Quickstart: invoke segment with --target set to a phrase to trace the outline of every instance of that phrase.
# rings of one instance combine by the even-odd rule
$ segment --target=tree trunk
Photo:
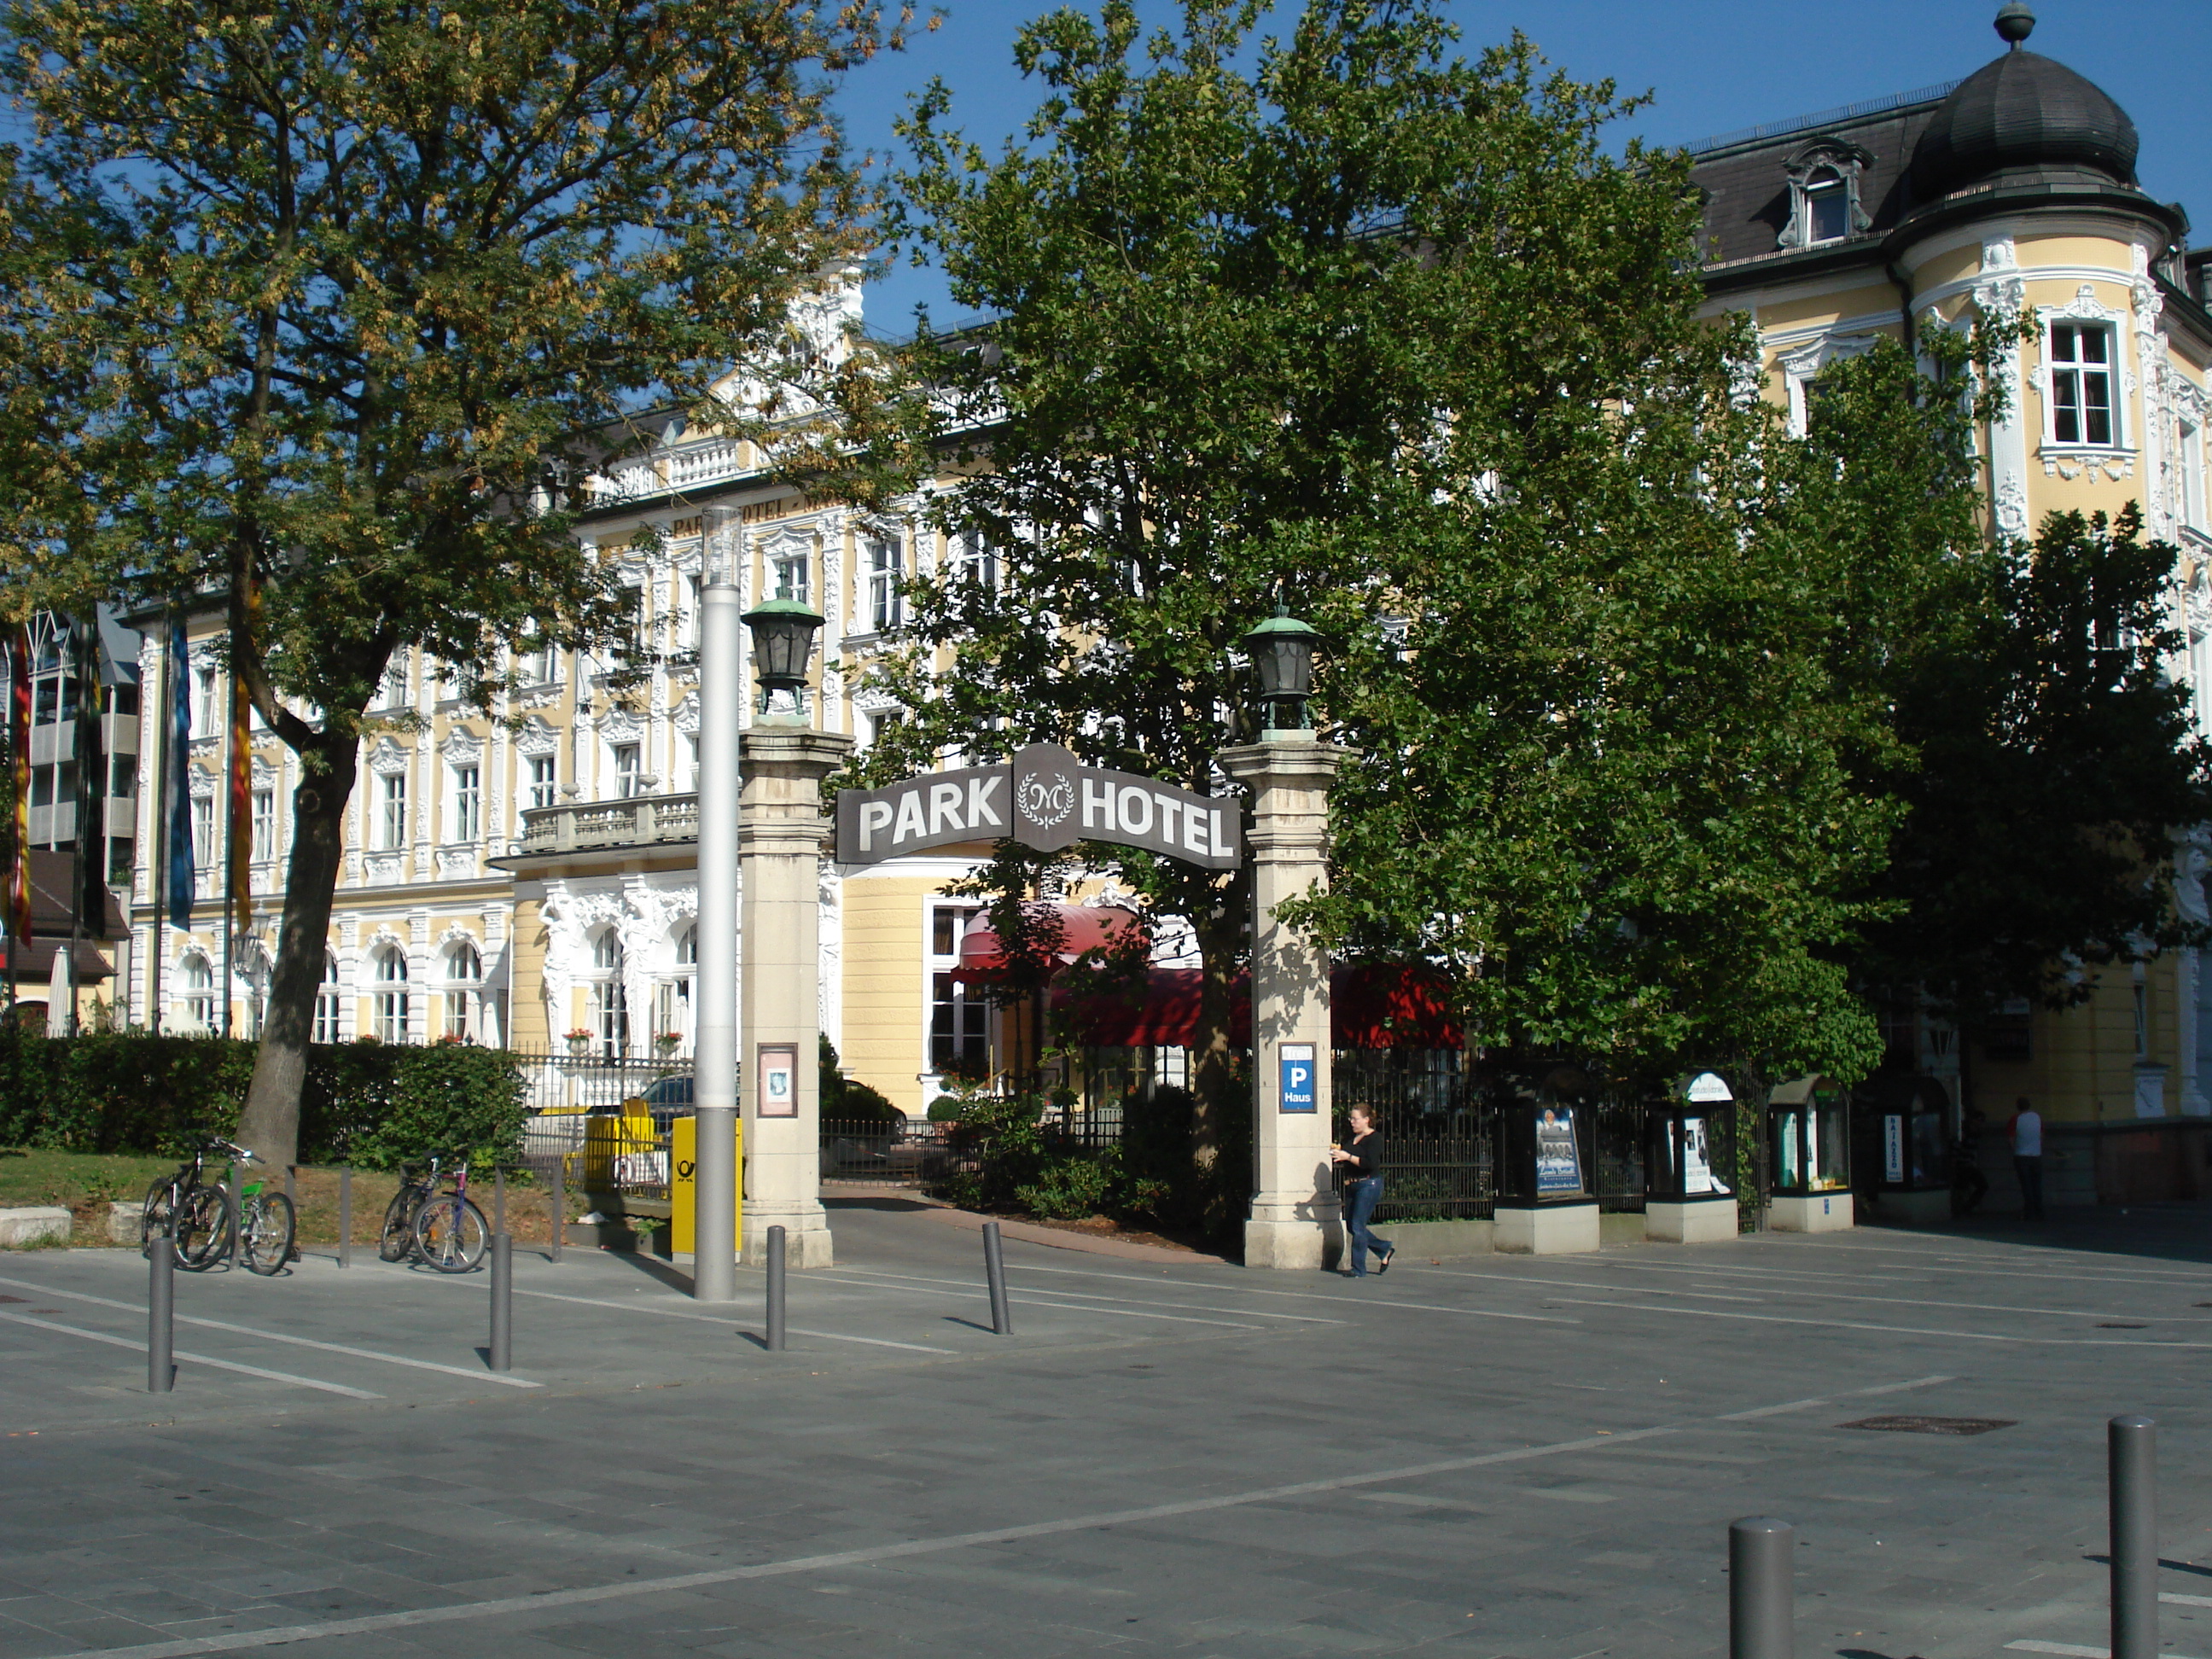
[[[1245,953],[1246,935],[1244,914],[1249,900],[1249,881],[1241,877],[1231,885],[1212,913],[1191,917],[1201,958],[1200,1001],[1190,1060],[1194,1109],[1192,1124],[1193,1159],[1201,1176],[1211,1170],[1221,1153],[1224,1123],[1241,1120],[1230,1097],[1237,1085],[1231,1033],[1235,980]]]
[[[325,973],[329,923],[337,882],[343,864],[344,815],[357,770],[357,745],[351,738],[322,744],[301,755],[307,775],[295,793],[294,836],[289,860],[284,909],[265,1018],[254,1070],[238,1132],[241,1143],[278,1169],[297,1161],[301,1099],[317,1000]]]

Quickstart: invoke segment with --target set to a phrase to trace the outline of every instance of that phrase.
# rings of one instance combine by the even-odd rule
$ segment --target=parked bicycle
[[[434,1156],[425,1166],[403,1166],[401,1187],[386,1209],[378,1249],[381,1260],[395,1262],[412,1257],[442,1273],[457,1273],[473,1270],[482,1263],[490,1232],[482,1212],[467,1196],[467,1164],[459,1164],[446,1178],[453,1182],[449,1190],[441,1190],[441,1161]]]
[[[142,1252],[159,1235],[168,1236],[178,1265],[188,1271],[204,1271],[231,1259],[241,1260],[250,1271],[263,1276],[274,1275],[292,1259],[297,1222],[293,1203],[283,1192],[270,1191],[261,1180],[240,1186],[234,1206],[228,1189],[236,1165],[262,1162],[253,1152],[218,1136],[201,1139],[175,1174],[150,1188],[142,1212]],[[206,1162],[212,1152],[231,1159],[216,1181],[207,1178]]]

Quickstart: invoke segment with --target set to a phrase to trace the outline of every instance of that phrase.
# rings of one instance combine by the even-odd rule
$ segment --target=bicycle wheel
[[[170,1233],[176,1190],[173,1179],[157,1182],[149,1191],[143,1207],[140,1235],[142,1255],[149,1249],[153,1238]]]
[[[227,1259],[232,1244],[232,1211],[228,1195],[221,1187],[198,1187],[188,1193],[176,1209],[174,1245],[178,1265],[189,1271],[203,1271]]]
[[[481,1263],[489,1233],[483,1214],[472,1202],[455,1194],[441,1194],[423,1204],[416,1218],[415,1238],[422,1260],[436,1270],[451,1274],[471,1271]]]
[[[240,1219],[240,1253],[251,1273],[268,1277],[280,1271],[290,1259],[296,1224],[295,1206],[283,1193],[264,1193],[245,1201]]]
[[[385,1214],[379,1242],[379,1258],[390,1263],[404,1260],[416,1249],[415,1229],[416,1206],[420,1198],[419,1189],[410,1184],[404,1184],[392,1199]]]

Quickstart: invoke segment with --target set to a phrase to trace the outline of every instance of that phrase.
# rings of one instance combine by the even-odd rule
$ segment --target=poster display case
[[[1648,1105],[1645,1121],[1645,1237],[1653,1242],[1711,1243],[1735,1237],[1738,1231],[1738,1205],[1734,1189],[1718,1164],[1722,1124],[1735,1109],[1733,1092],[1719,1074],[1704,1071],[1681,1082],[1667,1098]]]
[[[1775,1231],[1810,1232],[1841,1230],[1855,1225],[1856,1210],[1850,1190],[1850,1110],[1849,1090],[1833,1078],[1813,1074],[1778,1085],[1768,1097],[1769,1224]]]
[[[1952,1146],[1955,1123],[1953,1100],[1943,1081],[1931,1075],[1881,1075],[1859,1086],[1854,1105],[1859,1188],[1870,1193],[1883,1216],[1916,1223],[1949,1216]]]
[[[1593,1080],[1577,1068],[1561,1066],[1547,1077],[1534,1096],[1510,1103],[1500,1114],[1493,1244],[1498,1251],[1547,1255],[1597,1249],[1599,1246],[1598,1201],[1588,1182],[1584,1115],[1592,1109],[1595,1091]]]

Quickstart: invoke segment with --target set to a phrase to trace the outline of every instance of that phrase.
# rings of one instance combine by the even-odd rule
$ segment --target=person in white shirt
[[[2039,1115],[2033,1109],[2027,1097],[2018,1098],[2016,1114],[2010,1125],[2013,1139],[2014,1159],[2023,1200],[2025,1219],[2034,1221],[2043,1219],[2042,1177],[2042,1126]]]

